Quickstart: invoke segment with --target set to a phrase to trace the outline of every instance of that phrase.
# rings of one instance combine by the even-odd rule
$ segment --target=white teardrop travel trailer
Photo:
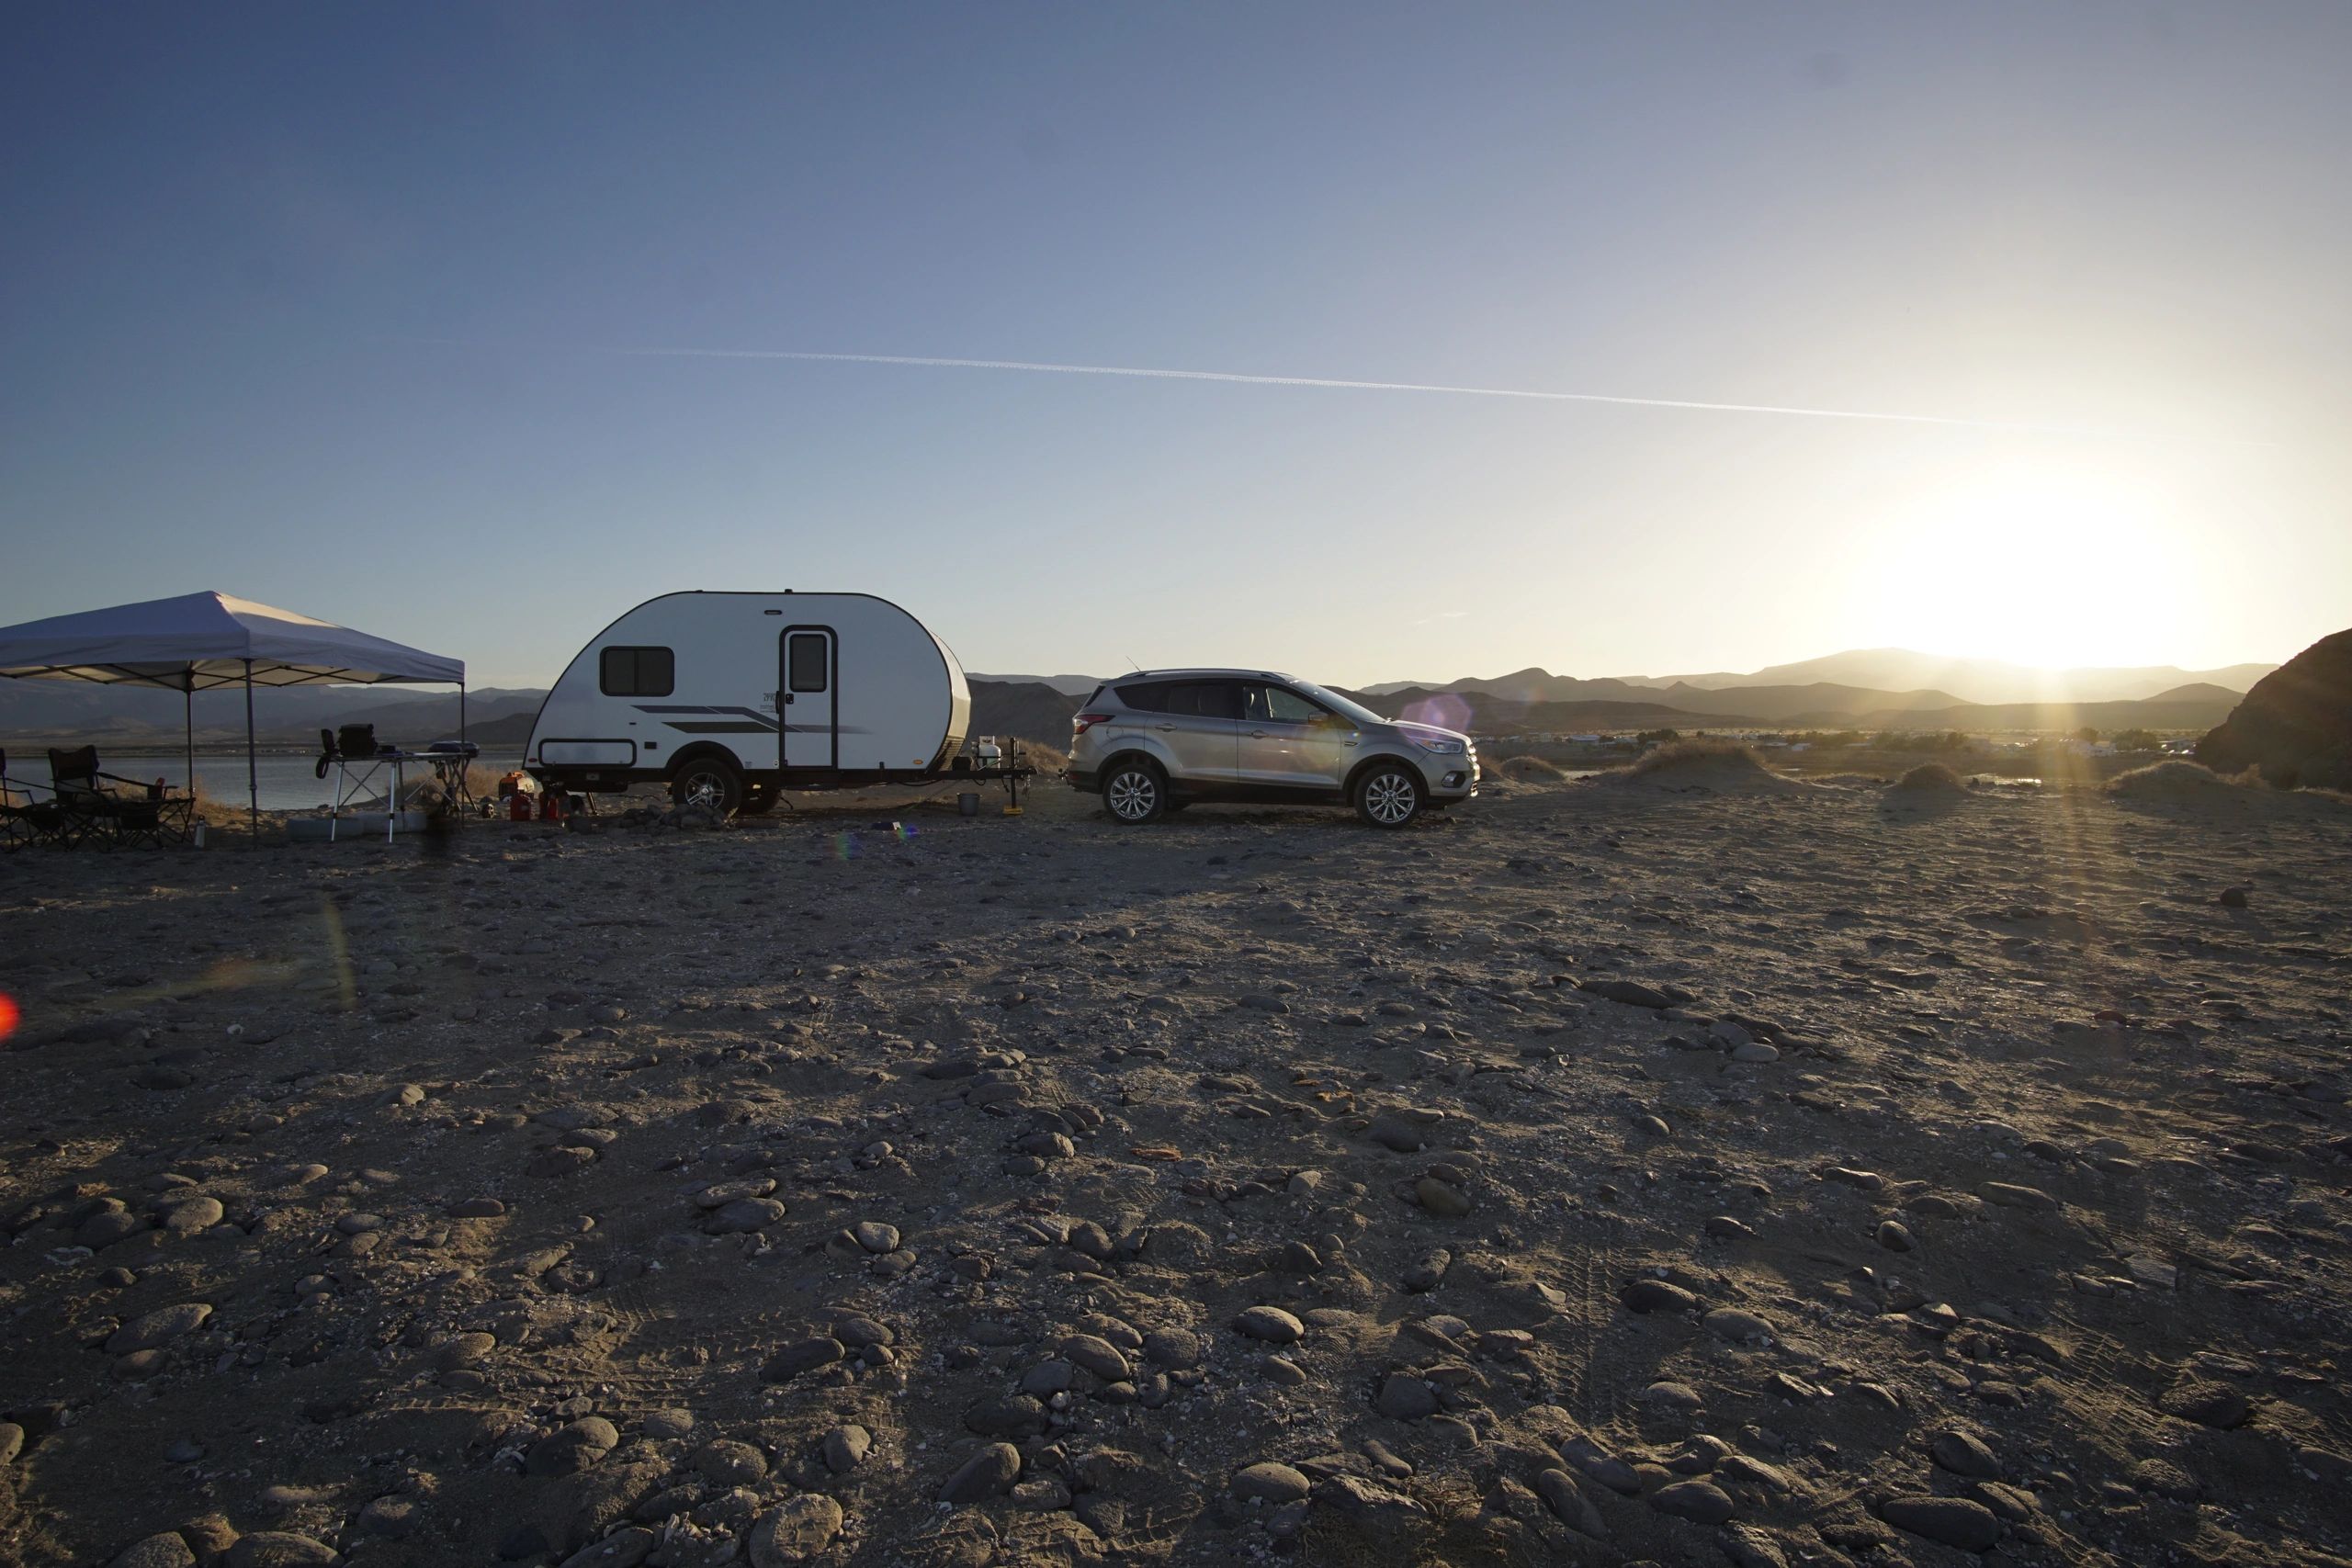
[[[782,791],[922,781],[970,766],[960,755],[969,721],[970,697],[964,671],[945,644],[897,604],[863,593],[696,592],[661,595],[622,615],[577,654],[547,694],[526,746],[523,766],[546,787],[574,793],[616,792],[647,782],[667,784],[677,801],[757,813],[771,807]]]

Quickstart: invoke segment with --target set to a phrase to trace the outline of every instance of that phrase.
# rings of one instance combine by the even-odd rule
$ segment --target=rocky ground
[[[35,1563],[2335,1563],[2352,1558],[2351,1199],[2352,809],[2245,790],[2169,805],[2085,793],[1942,792],[1662,781],[1516,787],[1394,835],[1335,814],[1203,810],[1125,831],[1057,788],[1020,820],[910,814],[913,835],[871,826],[871,804],[720,831],[578,835],[532,825],[471,824],[451,843],[11,857],[0,863],[0,983],[24,1011],[0,1077],[0,1560]]]

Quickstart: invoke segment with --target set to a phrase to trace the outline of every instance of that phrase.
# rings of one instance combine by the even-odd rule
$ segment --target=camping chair
[[[0,852],[58,841],[65,816],[52,801],[41,801],[34,795],[31,786],[7,776],[6,751],[0,750]]]
[[[67,750],[52,749],[49,752],[55,800],[66,818],[67,844],[92,842],[101,848],[142,844],[157,847],[187,841],[195,802],[191,795],[175,795],[160,784],[151,785],[100,771],[95,746]],[[127,785],[140,793],[129,795],[106,787],[109,784]]]

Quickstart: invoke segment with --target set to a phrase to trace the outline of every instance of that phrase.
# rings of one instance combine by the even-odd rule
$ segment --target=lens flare
[[[1409,705],[1400,716],[1406,721],[1456,731],[1465,730],[1472,717],[1470,706],[1460,696],[1447,693],[1439,693]]]
[[[0,1043],[4,1043],[15,1033],[20,1018],[20,1012],[17,1005],[12,997],[4,992],[0,992]]]
[[[833,847],[836,859],[844,862],[856,858],[860,850],[859,841],[854,834],[844,832],[833,835]]]

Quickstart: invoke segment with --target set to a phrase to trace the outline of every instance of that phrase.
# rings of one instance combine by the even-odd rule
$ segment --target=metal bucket
[[[981,796],[978,792],[961,792],[957,796],[958,814],[965,818],[976,818],[979,815]]]

